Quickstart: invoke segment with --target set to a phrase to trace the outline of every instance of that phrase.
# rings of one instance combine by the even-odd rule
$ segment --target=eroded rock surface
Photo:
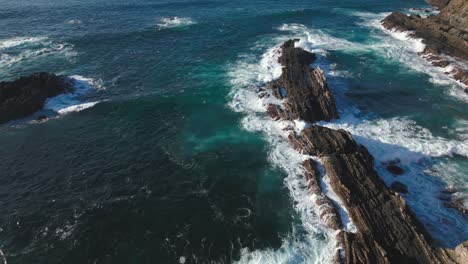
[[[54,74],[46,73],[36,73],[26,77],[22,77],[14,81],[8,82],[0,82],[0,123],[4,123],[16,119],[26,117],[43,108],[45,102],[47,98],[56,96],[61,93],[71,92],[73,88],[72,81],[68,78],[64,76],[58,76]]]
[[[389,189],[374,169],[374,159],[365,147],[355,142],[350,133],[344,130],[336,130],[316,125],[310,125],[299,133],[291,132],[289,138],[292,145],[299,152],[319,158],[329,179],[329,184],[347,211],[357,230],[354,234],[344,230],[336,206],[333,201],[323,194],[320,182],[320,172],[315,161],[311,159],[305,160],[303,165],[310,192],[316,197],[315,202],[319,207],[319,216],[328,227],[335,230],[341,230],[336,237],[343,254],[337,253],[333,261],[338,263],[468,263],[468,251],[466,242],[453,250],[431,247],[431,238],[410,210],[401,195]],[[293,45],[295,41],[291,40],[284,43],[280,61],[283,65],[283,74],[279,81],[266,85],[275,96],[285,100],[284,106],[268,104],[267,113],[274,119],[301,119],[311,122],[319,120],[327,120],[338,117],[335,104],[321,72],[310,69],[308,65],[315,57]],[[401,173],[403,169],[397,171],[394,167],[394,172]]]
[[[386,17],[382,22],[383,26],[388,29],[400,31],[408,31],[415,37],[422,38],[423,42],[426,46],[425,50],[420,54],[428,60],[435,66],[444,68],[450,65],[452,65],[452,69],[446,73],[455,79],[468,86],[468,70],[464,67],[456,64],[451,64],[443,55],[449,55],[466,62],[468,59],[468,1],[464,0],[450,0],[452,1],[439,0],[427,1],[442,9],[439,14],[428,16],[426,19],[418,15],[412,14],[408,16],[399,12],[395,12]]]
[[[339,239],[343,244],[346,263],[456,263],[456,259],[451,258],[445,250],[432,248],[430,244],[430,237],[407,206],[405,200],[398,194],[388,189],[386,185],[378,175],[374,168],[374,160],[365,147],[356,143],[348,132],[343,130],[334,130],[324,127],[314,125],[302,131],[300,135],[292,135],[290,139],[294,147],[306,154],[319,156],[329,178],[331,186],[346,208],[359,232],[353,234],[345,232],[341,233]]]
[[[281,54],[279,61],[283,67],[281,77],[277,80],[266,85],[267,88],[271,90],[273,95],[281,100],[285,98],[284,111],[282,118],[291,120],[300,119],[310,122],[335,119],[339,117],[335,102],[329,89],[323,71],[319,68],[314,69],[309,66],[315,59],[315,55],[300,48],[295,47],[296,40],[289,40],[284,43],[281,48]]]

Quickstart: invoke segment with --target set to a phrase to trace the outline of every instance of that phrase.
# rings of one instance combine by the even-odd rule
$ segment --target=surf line
[[[374,159],[365,147],[355,142],[350,133],[342,129],[336,130],[312,124],[319,121],[327,121],[339,118],[335,102],[322,70],[310,68],[310,64],[316,59],[316,55],[295,46],[297,40],[288,40],[280,48],[280,56],[278,61],[282,66],[282,73],[279,79],[268,83],[258,89],[257,93],[260,98],[274,96],[282,102],[278,104],[271,103],[266,106],[266,112],[273,120],[300,120],[308,123],[305,127],[296,132],[297,128],[291,128],[288,138],[294,149],[310,157],[304,161],[303,166],[308,185],[318,209],[319,218],[331,229],[336,232],[337,249],[333,258],[333,263],[377,263],[410,262],[415,260],[421,263],[462,263],[467,260],[461,258],[468,250],[461,245],[454,250],[439,248],[433,248],[430,244],[430,236],[411,211],[403,197],[396,192],[389,189],[374,169]],[[355,228],[346,228],[343,224],[348,217]],[[344,206],[343,210],[339,210],[339,204]],[[335,195],[337,200],[329,199]]]
[[[6,264],[7,264],[7,260],[6,256],[2,250],[0,248],[0,255],[3,259],[3,263]]]

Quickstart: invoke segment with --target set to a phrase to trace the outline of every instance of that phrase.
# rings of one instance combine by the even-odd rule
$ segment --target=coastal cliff
[[[357,230],[353,232],[345,230],[336,204],[322,192],[320,174],[317,161],[310,159],[304,160],[304,172],[309,184],[310,192],[319,198],[314,201],[320,209],[319,216],[328,227],[337,231],[338,250],[334,260],[337,263],[466,263],[468,259],[468,242],[463,243],[454,250],[431,247],[431,238],[422,225],[411,211],[402,196],[388,188],[374,169],[374,159],[365,147],[355,142],[350,133],[344,130],[335,130],[312,124],[298,133],[290,132],[289,139],[293,148],[302,153],[317,158],[323,166],[330,181],[330,186],[336,194],[348,213]],[[295,40],[290,40],[281,45],[281,56],[279,60],[283,67],[281,76],[278,81],[266,85],[276,97],[285,99],[284,105],[268,104],[267,113],[275,120],[297,118],[312,122],[338,118],[338,114],[332,94],[321,69],[311,69],[309,65],[316,56],[302,49],[294,47]],[[286,97],[281,90],[286,89]],[[313,111],[313,115],[308,114]]]
[[[439,14],[435,15],[431,15],[425,18],[415,14],[407,15],[400,12],[394,12],[382,20],[382,25],[389,30],[394,30],[404,32],[410,32],[411,36],[422,39],[426,47],[420,55],[426,58],[435,66],[446,68],[450,64],[454,68],[448,72],[455,79],[468,86],[468,70],[454,63],[443,55],[448,55],[463,61],[468,61],[468,1],[464,0],[452,0],[450,1],[428,1],[441,9]]]

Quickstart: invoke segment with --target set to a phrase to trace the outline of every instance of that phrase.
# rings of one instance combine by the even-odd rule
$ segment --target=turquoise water
[[[266,117],[262,103],[255,95],[256,85],[278,76],[273,49],[287,38],[301,38],[300,46],[320,54],[315,66],[323,68],[337,100],[342,119],[322,125],[347,129],[376,156],[376,167],[387,184],[395,178],[384,170],[384,162],[398,158],[407,173],[398,179],[408,185],[409,193],[405,198],[440,246],[453,246],[468,238],[467,220],[452,209],[446,209],[437,198],[439,190],[455,185],[466,204],[468,180],[468,121],[467,100],[462,88],[416,55],[419,42],[381,30],[376,22],[393,9],[408,12],[411,7],[426,7],[423,1],[153,1],[26,1],[16,2],[0,0],[0,80],[10,80],[39,70],[74,76],[85,83],[87,88],[75,98],[50,102],[51,109],[67,109],[45,122],[20,121],[0,126],[0,248],[10,263],[208,263],[325,263],[330,261],[334,248],[334,237],[318,218],[299,165],[303,158],[290,149],[279,124],[275,124]],[[88,103],[87,108],[80,111],[75,106]]]

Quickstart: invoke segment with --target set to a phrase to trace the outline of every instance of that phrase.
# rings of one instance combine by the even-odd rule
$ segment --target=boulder
[[[331,120],[339,117],[335,102],[329,89],[323,71],[319,68],[314,69],[309,66],[315,59],[315,54],[308,52],[301,48],[296,48],[295,45],[296,40],[288,40],[281,47],[281,55],[278,61],[283,65],[282,74],[278,80],[267,84],[266,87],[271,90],[273,95],[280,99],[285,99],[284,108],[286,113],[285,118],[292,120],[297,119],[301,119],[309,122],[313,122],[323,120]]]
[[[387,168],[387,170],[393,174],[398,175],[400,175],[404,174],[404,170],[400,167],[396,165],[388,165]]]
[[[72,80],[64,76],[58,76],[54,74],[42,72],[44,73],[36,73],[26,77],[22,77],[14,81],[8,82],[0,82],[0,123],[4,123],[12,120],[26,117],[43,108],[45,102],[47,98],[56,96],[62,93],[72,92],[73,88],[73,84]]]

